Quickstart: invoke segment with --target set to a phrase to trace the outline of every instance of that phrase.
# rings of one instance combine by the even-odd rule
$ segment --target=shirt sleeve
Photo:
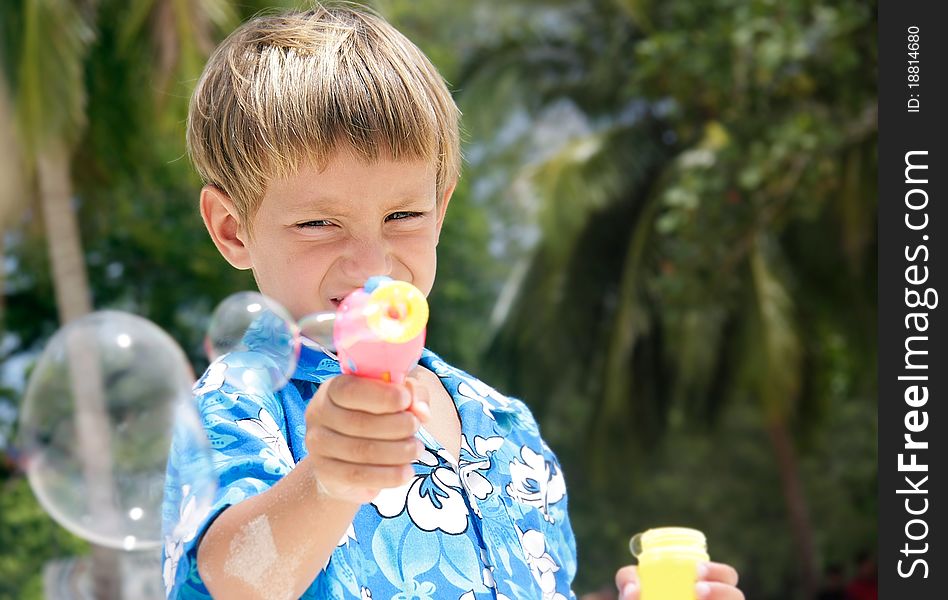
[[[288,447],[285,419],[278,395],[250,383],[245,375],[260,366],[251,364],[252,358],[229,355],[211,365],[193,389],[199,418],[210,445],[209,467],[217,477],[218,485],[213,497],[197,498],[192,492],[195,455],[193,449],[185,449],[181,430],[184,425],[179,420],[170,451],[163,506],[164,528],[163,577],[168,598],[211,598],[197,570],[197,550],[202,537],[213,520],[230,506],[268,489],[291,470],[295,462]]]
[[[567,492],[564,475],[558,458],[542,438],[538,424],[526,404],[510,397],[508,408],[517,415],[518,428],[509,438],[520,444],[519,450],[509,463],[510,482],[505,489],[505,494],[523,510],[521,518],[515,519],[526,559],[535,575],[541,573],[538,582],[546,597],[557,599],[576,598],[572,586],[577,571],[577,554],[576,543],[569,517]]]

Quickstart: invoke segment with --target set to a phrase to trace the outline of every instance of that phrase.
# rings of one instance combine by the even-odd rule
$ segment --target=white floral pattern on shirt
[[[550,515],[549,506],[562,500],[566,495],[565,481],[559,468],[545,457],[525,445],[521,450],[521,459],[514,460],[510,464],[511,483],[507,487],[507,493],[517,501],[535,507],[540,510],[546,520],[552,523],[555,519]]]
[[[435,372],[454,401],[461,421],[461,451],[454,458],[434,439],[419,434],[427,449],[415,464],[415,477],[405,485],[384,491],[360,509],[326,565],[303,596],[306,600],[329,598],[344,600],[390,599],[531,600],[561,600],[574,597],[569,586],[575,571],[575,545],[566,512],[566,496],[559,464],[540,437],[536,422],[523,402],[502,396],[494,389],[425,351],[421,364]],[[319,384],[338,374],[338,363],[309,348],[304,348],[293,381],[277,393],[262,393],[258,387],[240,388],[240,382],[254,379],[245,371],[257,368],[253,353],[225,357],[215,363],[195,386],[199,410],[213,448],[215,467],[221,483],[212,511],[215,515],[229,506],[270,488],[305,456],[305,408]],[[170,598],[209,598],[196,567],[197,541],[210,520],[205,517],[189,540],[166,540],[164,567]],[[164,506],[168,515],[173,498]],[[177,471],[170,465],[169,478]]]

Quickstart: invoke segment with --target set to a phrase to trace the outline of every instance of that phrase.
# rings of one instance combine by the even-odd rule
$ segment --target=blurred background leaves
[[[638,530],[665,524],[692,525],[708,532],[712,556],[738,566],[748,598],[812,598],[824,568],[876,547],[876,3],[748,0],[510,0],[504,3],[379,0],[371,4],[419,45],[442,71],[463,111],[465,168],[442,238],[428,343],[446,358],[528,402],[565,467],[580,555],[578,593],[610,584],[615,568],[629,561],[627,539]],[[11,457],[16,411],[25,371],[70,307],[119,308],[148,317],[172,334],[202,370],[201,339],[211,309],[230,292],[253,287],[250,277],[227,267],[208,240],[195,208],[199,184],[183,152],[187,98],[208,52],[236,23],[266,9],[299,3],[213,0],[15,0],[0,4],[0,222],[3,234],[0,447]],[[83,547],[47,520],[24,542],[18,523],[43,520],[11,458],[3,458],[0,538],[0,596],[38,597],[41,560]],[[76,264],[57,271],[51,263],[59,240],[42,208],[55,189],[82,238]],[[53,281],[87,269],[88,288],[57,297]],[[50,190],[51,177],[69,184]]]

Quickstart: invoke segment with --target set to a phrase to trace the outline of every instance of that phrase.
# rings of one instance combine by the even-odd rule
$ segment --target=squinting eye
[[[326,220],[315,220],[313,221],[309,221],[296,224],[295,227],[298,229],[316,228],[327,227],[333,224]]]
[[[393,213],[387,217],[387,220],[402,220],[410,218],[418,217],[423,215],[423,213],[411,211],[400,211]]]

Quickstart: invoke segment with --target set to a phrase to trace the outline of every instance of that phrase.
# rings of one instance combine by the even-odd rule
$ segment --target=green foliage
[[[642,463],[632,466],[629,459],[618,456],[612,459],[625,463],[625,473],[603,489],[591,488],[588,478],[579,470],[567,471],[573,525],[579,535],[581,567],[577,589],[589,589],[611,579],[616,565],[631,559],[627,544],[632,533],[671,523],[701,528],[708,536],[710,556],[738,567],[746,596],[757,598],[795,598],[796,551],[788,534],[785,507],[759,414],[747,405],[733,405],[724,411],[721,425],[712,432],[703,432],[700,427],[673,427]],[[857,551],[875,547],[875,520],[865,517],[876,511],[875,494],[874,417],[867,409],[872,399],[856,398],[836,403],[802,464],[803,482],[810,492],[810,507],[823,563],[851,564]],[[864,432],[856,437],[845,433],[854,430]]]
[[[0,529],[0,598],[42,598],[42,570],[44,563],[54,558],[84,554],[88,549],[84,542],[65,531],[46,514],[33,497],[25,478],[8,474],[0,479],[0,513],[3,517]],[[0,453],[0,461],[5,458]]]
[[[27,149],[26,157],[29,161],[40,148],[53,141],[75,141],[86,122],[85,106],[86,96],[82,83],[83,65],[89,48],[94,38],[91,10],[72,2],[49,2],[29,1],[24,3],[22,45],[19,50],[19,76],[17,82],[17,117],[22,141]]]
[[[496,198],[522,197],[540,232],[536,245],[523,244],[528,267],[510,276],[515,296],[484,358],[494,379],[531,403],[570,474],[580,547],[595,555],[581,559],[580,588],[600,584],[617,561],[606,560],[634,530],[667,522],[693,521],[708,529],[735,565],[766,555],[769,566],[753,565],[749,597],[795,597],[801,593],[800,569],[871,546],[875,504],[860,502],[851,533],[830,526],[845,508],[818,500],[815,492],[837,482],[837,475],[809,467],[815,459],[830,460],[819,448],[841,403],[873,424],[874,378],[856,376],[873,371],[875,356],[875,183],[876,104],[874,7],[860,3],[775,2],[601,1],[581,3],[514,1],[494,15],[499,33],[473,50],[462,67],[462,99],[469,121],[485,128],[474,140],[484,172],[500,168],[515,185],[497,187]],[[779,477],[771,440],[762,432],[776,428],[794,433],[800,467]],[[812,526],[816,529],[814,548],[783,548],[768,555],[762,533]],[[788,514],[778,490],[787,478],[802,480],[813,515]],[[871,426],[844,434],[869,452],[867,466],[874,462]],[[861,478],[846,480],[845,494],[872,488],[875,473],[860,467]],[[632,506],[644,520],[602,523],[583,515],[620,515]],[[723,432],[746,448],[743,458],[721,443]],[[843,379],[862,382],[841,394],[825,385]],[[658,477],[670,487],[661,501],[650,495]],[[693,490],[701,465],[716,472]],[[762,503],[775,510],[763,515],[746,510]],[[746,426],[733,430],[733,414]]]
[[[487,216],[483,208],[472,202],[469,179],[462,177],[451,201],[441,234],[438,256],[439,267],[436,283],[430,297],[431,311],[426,344],[446,360],[462,368],[471,369],[477,365],[482,351],[488,340],[489,330],[483,324],[489,319],[491,303],[496,294],[500,268],[497,261],[485,255],[484,248],[488,246],[490,233]]]

